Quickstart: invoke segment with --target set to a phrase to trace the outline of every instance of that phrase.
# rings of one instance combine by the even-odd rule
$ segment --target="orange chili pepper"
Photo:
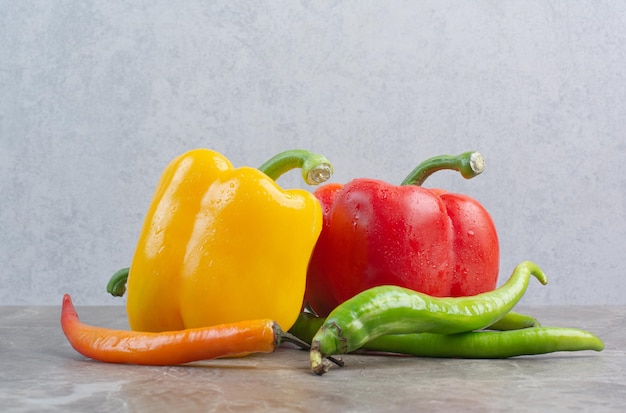
[[[291,342],[308,348],[307,344],[281,330],[275,321],[267,319],[250,320],[199,328],[153,333],[110,329],[88,325],[80,321],[69,294],[65,294],[63,298],[61,317],[61,324],[63,331],[73,348],[82,355],[102,362],[147,365],[172,365],[248,353],[269,353],[277,349],[282,342]]]

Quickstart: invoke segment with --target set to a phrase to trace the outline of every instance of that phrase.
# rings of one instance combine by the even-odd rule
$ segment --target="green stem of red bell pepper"
[[[464,178],[469,179],[478,175],[484,171],[485,167],[485,162],[483,156],[478,152],[466,152],[456,156],[450,155],[441,155],[426,160],[418,165],[404,180],[400,185],[414,185],[421,186],[428,177],[437,171],[446,169],[459,171]]]
[[[306,150],[298,149],[286,151],[278,154],[263,164],[258,169],[274,180],[276,180],[283,174],[295,168],[301,168],[304,181],[310,185],[316,185],[324,182],[329,179],[333,172],[333,167],[326,157],[321,155],[312,153]]]

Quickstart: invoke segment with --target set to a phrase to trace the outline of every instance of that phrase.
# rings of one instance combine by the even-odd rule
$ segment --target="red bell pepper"
[[[400,186],[373,179],[355,179],[345,185],[329,184],[316,189],[315,195],[323,206],[323,227],[309,264],[305,299],[311,309],[321,316],[325,316],[338,305],[362,291],[378,285],[397,285],[434,296],[468,296],[492,290],[496,285],[499,268],[499,242],[494,224],[486,209],[470,196],[450,193],[437,189],[428,189],[421,186],[425,179],[437,170],[446,169],[458,170],[467,179],[484,171],[484,160],[478,152],[468,152],[457,156],[445,155],[429,159],[416,167]]]

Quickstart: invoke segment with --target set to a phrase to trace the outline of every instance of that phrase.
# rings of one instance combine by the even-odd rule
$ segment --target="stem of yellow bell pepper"
[[[427,159],[418,165],[404,180],[400,185],[412,185],[421,186],[428,177],[437,171],[446,169],[459,171],[464,178],[469,179],[478,175],[484,171],[485,167],[485,162],[483,156],[478,152],[466,152],[456,156],[450,155],[442,155]]]
[[[312,153],[306,150],[298,149],[286,151],[278,154],[263,164],[258,169],[274,180],[276,180],[285,173],[293,169],[298,168],[302,168],[302,176],[305,182],[310,185],[317,185],[328,180],[333,173],[333,169],[332,165],[327,158],[321,155]]]
[[[130,268],[126,267],[119,270],[112,275],[107,285],[107,292],[116,297],[122,297],[126,290],[126,284]]]

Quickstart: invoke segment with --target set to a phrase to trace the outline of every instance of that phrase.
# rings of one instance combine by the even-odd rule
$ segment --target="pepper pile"
[[[591,333],[573,328],[543,327],[533,317],[512,311],[533,276],[545,285],[547,279],[539,267],[529,260],[518,264],[507,282],[496,289],[499,260],[498,239],[493,221],[486,210],[472,197],[421,187],[427,177],[440,169],[458,170],[466,179],[479,175],[485,166],[481,155],[475,152],[431,158],[416,167],[399,187],[371,179],[356,179],[344,185],[326,184],[312,194],[304,190],[284,190],[274,181],[284,173],[299,167],[307,184],[321,184],[332,175],[332,166],[325,157],[302,150],[282,152],[258,168],[234,168],[226,158],[214,151],[195,149],[176,158],[165,168],[147,213],[131,266],[114,273],[106,289],[115,296],[127,295],[127,313],[131,331],[107,329],[81,323],[68,294],[63,299],[61,326],[70,344],[84,356],[110,363],[169,365],[236,355],[273,351],[286,341],[310,350],[310,367],[317,374],[324,374],[331,364],[344,365],[334,355],[363,351],[398,353],[426,357],[498,358],[563,351],[603,350],[603,342]]]
[[[496,290],[468,297],[439,298],[397,286],[387,286],[375,287],[358,294],[340,305],[325,319],[310,314],[303,314],[291,331],[295,336],[311,343],[310,358],[311,369],[317,374],[324,374],[330,365],[323,357],[352,352],[361,349],[398,353],[424,357],[499,358],[564,351],[591,350],[601,351],[604,345],[599,338],[586,331],[570,328],[540,327],[539,322],[532,317],[510,311],[526,291],[530,277],[534,276],[543,284],[547,283],[547,277],[535,263],[526,260],[518,265],[507,282]],[[484,330],[505,330],[500,332]]]

